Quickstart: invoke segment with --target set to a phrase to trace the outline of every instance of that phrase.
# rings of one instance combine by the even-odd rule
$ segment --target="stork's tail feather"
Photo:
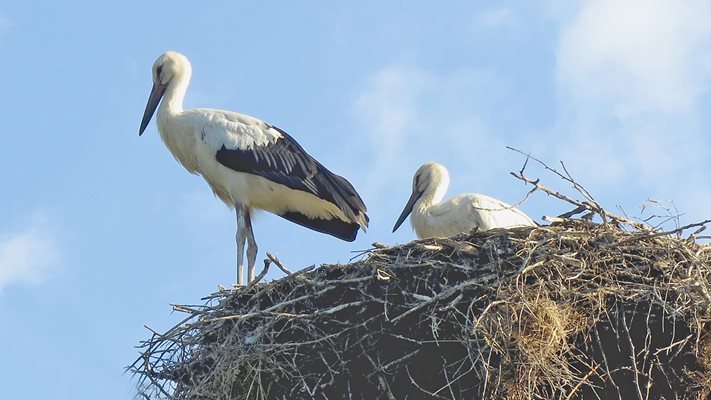
[[[281,217],[305,227],[322,233],[328,234],[340,239],[351,242],[355,240],[360,224],[353,222],[346,222],[336,218],[330,219],[321,219],[317,218],[313,219],[297,212],[287,212],[283,214],[279,214]]]
[[[324,177],[330,181],[329,186],[334,189],[331,193],[335,204],[350,220],[356,223],[365,231],[368,225],[369,219],[366,213],[367,209],[363,201],[348,180],[338,175],[331,172],[324,168],[325,173]]]

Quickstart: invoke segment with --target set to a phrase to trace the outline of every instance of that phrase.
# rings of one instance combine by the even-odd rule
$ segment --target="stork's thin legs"
[[[247,210],[238,205],[235,207],[236,211],[237,229],[236,235],[237,253],[237,286],[243,285],[243,265],[245,241],[247,234],[247,230],[245,222],[245,214]]]
[[[247,265],[248,277],[247,284],[251,283],[254,279],[255,275],[254,270],[258,248],[253,233],[249,209],[240,205],[236,205],[237,233],[236,232],[237,252],[237,285],[241,286],[244,282],[243,268],[244,264],[245,242],[246,240]]]
[[[246,234],[247,244],[248,280],[248,284],[254,280],[255,276],[254,270],[255,268],[256,257],[258,249],[254,236],[251,221],[249,210],[244,213],[245,215],[245,220]]]

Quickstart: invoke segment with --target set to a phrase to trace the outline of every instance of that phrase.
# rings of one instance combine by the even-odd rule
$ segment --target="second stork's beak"
[[[166,87],[165,85],[158,83],[154,83],[145,109],[139,131],[139,136],[141,136],[147,127],[165,91]]]
[[[392,231],[394,233],[400,226],[411,212],[412,212],[414,205],[421,196],[422,196],[423,192],[418,190],[414,190],[411,195],[401,214],[396,222]]]

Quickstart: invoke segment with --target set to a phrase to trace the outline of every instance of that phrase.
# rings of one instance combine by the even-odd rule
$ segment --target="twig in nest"
[[[695,227],[700,227],[696,231],[691,234],[692,237],[698,233],[703,232],[706,228],[706,224],[711,223],[711,219],[709,219],[696,223],[688,224],[669,231],[664,231],[647,234],[639,237],[631,237],[620,241],[619,244],[625,244],[637,240],[641,238],[649,238],[663,236],[669,236],[675,234],[681,234],[685,230]],[[700,238],[705,238],[703,237],[697,237]]]
[[[270,260],[285,273],[288,275],[293,275],[293,273],[282,263],[274,256],[270,253],[267,253],[267,256],[269,260]]]
[[[589,385],[588,379],[589,379],[592,374],[596,373],[597,369],[598,369],[599,365],[594,365],[590,370],[576,385],[577,386],[573,387],[571,391],[566,398],[566,400],[571,400],[578,390],[584,385]]]
[[[576,182],[568,171],[563,161],[559,161],[565,173],[565,178],[559,173],[553,169],[552,171],[564,179],[571,183],[576,190],[583,195],[586,199],[600,207],[599,205],[592,195],[581,185]]]
[[[650,221],[655,220],[662,220],[653,227],[660,228],[669,221],[673,221],[675,225],[675,228],[679,228],[680,224],[680,218],[682,215],[677,208],[673,201],[669,200],[665,201],[671,205],[669,206],[665,205],[661,200],[647,199],[646,203],[650,204],[662,210],[667,214],[659,215],[654,213],[642,221],[651,225]],[[648,207],[644,204],[642,204],[640,213],[644,213]]]
[[[563,163],[564,174],[555,169],[550,167],[542,161],[517,149],[507,146],[507,149],[517,152],[537,162],[547,170],[552,172],[562,179],[572,184],[573,188],[589,201],[580,201],[569,197],[546,187],[540,183],[540,179],[533,179],[526,177],[523,173],[527,163],[523,167],[519,172],[511,172],[511,175],[527,183],[532,184],[535,188],[555,197],[577,206],[593,212],[601,217],[604,223],[608,223],[608,218],[618,223],[626,224],[640,230],[647,231],[651,230],[648,226],[608,212],[596,202],[592,195],[581,185],[574,180]],[[577,209],[573,213],[577,213]]]
[[[517,149],[507,146],[507,149],[514,151],[526,156],[526,161],[523,166],[519,172],[522,176],[527,164],[528,160],[532,159],[538,163],[546,169],[552,172],[558,176],[562,179],[569,182],[573,187],[575,189],[589,201],[593,203],[599,207],[599,206],[593,197],[583,186],[579,184],[574,180],[570,174],[562,161],[561,162],[565,174],[561,173],[557,170],[548,166],[547,164],[540,160],[530,155],[530,153],[525,153]]]
[[[247,287],[247,291],[253,287],[259,283],[264,277],[267,274],[269,266],[271,262],[271,260],[269,259],[265,259],[264,262],[264,267],[263,269],[252,282],[251,281]]]
[[[574,209],[568,212],[558,215],[558,218],[568,218],[572,217],[572,216],[583,212],[587,210],[584,206],[579,206]]]
[[[562,162],[565,175],[555,169],[550,167],[544,162],[530,155],[507,145],[507,149],[514,151],[526,156],[526,162],[518,173],[510,173],[515,177],[533,185],[537,188],[548,194],[575,205],[598,213],[605,222],[605,212],[602,208],[586,190],[572,178]],[[532,159],[542,166],[547,170],[552,172],[562,179],[572,184],[573,188],[583,195],[590,203],[575,200],[556,191],[554,191],[540,184],[540,179],[533,180],[524,176],[525,169],[529,159]]]

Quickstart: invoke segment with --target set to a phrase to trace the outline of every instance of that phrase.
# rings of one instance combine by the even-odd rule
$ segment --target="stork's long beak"
[[[394,233],[400,226],[411,212],[412,212],[414,205],[421,196],[422,196],[423,192],[419,190],[414,190],[411,195],[408,201],[393,228],[392,232]]]
[[[145,109],[139,131],[139,136],[141,136],[147,127],[165,91],[166,87],[165,85],[158,83],[154,83]]]

